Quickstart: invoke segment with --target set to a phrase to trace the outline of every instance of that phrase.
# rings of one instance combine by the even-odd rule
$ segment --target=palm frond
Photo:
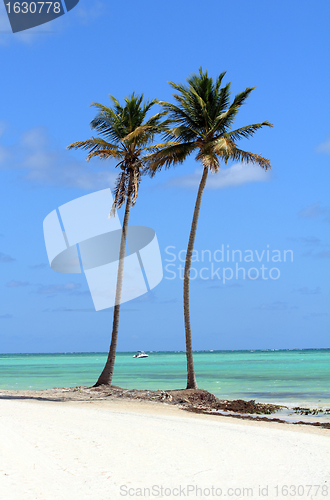
[[[114,217],[116,209],[119,209],[123,205],[125,201],[126,191],[127,191],[128,179],[127,173],[128,172],[124,171],[117,177],[115,187],[113,192],[114,196],[114,200],[112,206],[108,218]]]
[[[127,130],[122,120],[120,115],[118,115],[111,109],[109,113],[105,110],[101,110],[91,122],[91,128],[96,129],[98,133],[113,141],[117,142],[121,140],[123,136],[127,135]]]
[[[116,114],[119,115],[123,112],[123,108],[122,107],[118,101],[113,95],[109,94],[109,97],[113,104]]]
[[[182,163],[197,147],[197,143],[191,142],[193,143],[175,143],[169,146],[163,148],[156,152],[146,156],[144,160],[145,170],[152,178],[156,172],[164,166],[167,168],[178,163]]]
[[[218,95],[219,90],[221,86],[222,81],[225,75],[226,75],[226,71],[223,72],[217,77],[215,85],[215,91]]]
[[[246,100],[249,97],[250,93],[257,87],[247,87],[244,91],[236,95],[232,104],[231,107],[240,107]]]
[[[183,106],[181,107],[171,103],[163,102],[162,100],[161,104],[165,110],[169,112],[169,118],[173,123],[177,123],[185,126],[194,130],[199,130],[200,125],[199,123],[200,119],[198,117],[194,111],[187,106]],[[196,115],[198,119],[196,121]]]
[[[144,118],[145,118],[148,112],[151,108],[153,106],[156,104],[158,104],[158,100],[156,99],[154,99],[150,101],[144,105],[143,110],[144,114]]]
[[[211,149],[207,152],[200,150],[196,156],[196,160],[201,162],[203,166],[209,168],[213,173],[217,173],[218,172],[220,167],[219,160],[216,153]]]
[[[156,144],[150,146],[146,146],[144,149],[145,152],[150,153],[154,153],[159,151],[165,148],[170,146],[175,145],[179,142],[176,141],[165,142]],[[150,157],[147,154],[146,158]]]
[[[214,116],[213,114],[214,119],[222,113],[228,108],[230,100],[231,90],[230,92],[231,83],[229,82],[222,88],[217,93],[216,103],[214,107]]]
[[[145,123],[146,126],[159,126],[161,118],[164,116],[168,115],[168,111],[163,111],[157,113],[148,119]],[[163,126],[165,122],[162,122],[162,124]]]
[[[238,109],[238,107],[234,108],[235,107],[231,107],[216,117],[209,131],[209,137],[213,137],[215,133],[223,133],[229,128],[235,117],[237,113]]]
[[[262,168],[266,170],[271,169],[270,160],[259,155],[249,152],[241,150],[229,139],[223,138],[223,139],[227,144],[227,149],[223,148],[219,152],[227,164],[228,159],[234,161],[238,161],[249,164],[250,163],[259,165]]]
[[[123,153],[116,144],[112,144],[100,138],[96,138],[92,137],[92,138],[84,141],[80,141],[70,144],[66,149],[81,149],[86,150],[90,152],[86,159],[88,160],[97,153],[101,151],[107,151],[109,157],[111,156],[115,158],[121,158]]]
[[[140,182],[141,180],[141,174],[140,169],[136,168],[134,168],[133,171],[132,176],[133,174],[132,191],[132,199],[131,203],[133,207],[134,206],[136,202],[138,194]]]
[[[164,121],[160,123],[161,118],[169,112],[164,111],[159,113],[158,113],[149,119],[146,123],[136,127],[134,130],[121,139],[122,142],[129,142],[133,141],[136,145],[140,147],[149,143],[153,141],[154,135],[161,132],[165,130],[166,126],[170,124],[170,120]]]
[[[255,132],[264,126],[266,126],[273,127],[273,126],[270,122],[266,121],[263,122],[246,126],[223,134],[222,137],[231,139],[232,140],[239,140],[243,138],[248,138],[254,135]]]
[[[273,126],[267,121],[242,127],[232,131],[230,130],[239,110],[255,87],[248,87],[242,92],[236,95],[234,99],[230,104],[231,86],[230,82],[221,87],[225,72],[221,73],[215,81],[200,67],[198,73],[190,75],[187,79],[187,85],[169,82],[174,91],[173,96],[175,104],[159,100],[160,105],[169,113],[170,124],[166,126],[163,135],[165,141],[177,143],[155,151],[148,157],[147,164],[152,176],[159,169],[180,163],[195,149],[199,149],[196,159],[213,171],[218,171],[220,159],[226,163],[230,160],[238,159],[259,164],[264,169],[270,168],[270,162],[261,156],[239,150],[234,141],[243,138],[249,138],[259,129],[264,126]]]
[[[93,101],[92,106],[98,109],[98,113],[91,123],[92,129],[96,129],[102,137],[93,137],[85,141],[75,142],[69,145],[67,149],[82,149],[88,151],[87,160],[96,157],[103,159],[111,158],[119,160],[116,166],[123,170],[117,178],[114,190],[114,201],[110,211],[109,217],[113,216],[116,210],[124,204],[126,198],[130,195],[132,205],[136,204],[141,177],[144,172],[145,158],[160,151],[166,147],[171,147],[175,143],[163,142],[159,144],[152,144],[155,134],[162,132],[173,124],[172,120],[162,119],[168,114],[168,110],[164,109],[150,117],[146,117],[152,107],[160,102],[155,99],[147,102],[143,102],[143,94],[139,95],[134,93],[124,98],[125,105],[121,106],[117,99],[110,94],[111,107]]]
[[[196,130],[186,126],[182,125],[175,127],[166,129],[163,135],[165,140],[168,142],[172,142],[173,141],[183,143],[188,142],[192,142],[200,138],[205,139],[205,135],[200,133]]]
[[[115,159],[123,159],[124,157],[124,153],[120,151],[116,150],[106,149],[99,149],[101,150],[94,151],[88,154],[87,158],[87,161],[91,161],[89,160],[94,157],[99,157],[99,158],[104,160],[112,158]],[[122,162],[116,165],[119,166]]]
[[[84,141],[80,141],[73,143],[66,148],[70,149],[74,148],[76,149],[81,148],[86,149],[90,149],[91,147],[96,148],[100,146],[101,147],[108,147],[114,149],[118,149],[118,145],[110,143],[101,138],[97,138],[91,137],[93,138]]]

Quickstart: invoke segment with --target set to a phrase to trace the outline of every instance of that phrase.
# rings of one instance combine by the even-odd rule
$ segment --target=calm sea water
[[[198,351],[194,353],[196,374],[199,387],[207,390],[222,398],[234,399],[238,398],[261,401],[287,402],[294,401],[330,404],[329,384],[330,380],[330,349],[314,350],[303,350],[257,351]],[[0,355],[0,389],[16,390],[39,389],[85,385],[89,386],[95,383],[105,363],[106,353],[64,353],[62,354],[14,354]],[[140,359],[133,359],[133,353],[117,353],[113,384],[126,388],[147,389],[171,389],[184,388],[186,381],[186,360],[184,352],[150,352],[148,358]]]

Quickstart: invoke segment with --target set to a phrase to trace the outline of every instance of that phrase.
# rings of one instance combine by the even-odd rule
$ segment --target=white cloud
[[[39,263],[41,264],[31,265],[28,267],[31,269],[37,270],[41,269],[48,268],[48,265],[44,263]]]
[[[328,313],[311,313],[306,315],[305,316],[304,314],[303,319],[309,320],[310,318],[327,317],[328,315]]]
[[[36,293],[44,295],[56,295],[62,293],[72,293],[81,288],[81,284],[78,283],[68,282],[64,284],[54,285],[39,285],[39,287]]]
[[[109,162],[91,162],[89,163],[75,159],[73,153],[53,145],[54,140],[50,138],[45,128],[41,127],[37,127],[23,133],[16,144],[10,147],[2,147],[0,150],[0,168],[21,171],[25,172],[22,177],[24,181],[36,184],[53,185],[79,188],[83,190],[95,190],[105,188],[112,186],[117,174],[116,172],[109,170]],[[102,166],[103,170],[97,170],[95,165]]]
[[[328,210],[327,209],[320,206],[320,202],[313,203],[315,204],[310,205],[298,212],[298,216],[304,218],[315,218],[328,212]]]
[[[104,14],[106,9],[106,5],[103,1],[99,0],[89,0],[87,8],[87,3],[84,4],[80,2],[74,10],[75,15],[79,18],[80,22],[85,25],[90,24],[94,20],[98,18]]]
[[[0,46],[4,46],[8,44],[10,34],[12,33],[8,17],[6,13],[6,8],[1,1],[0,8]]]
[[[324,258],[330,258],[330,251],[323,251],[316,253],[314,256],[314,257],[323,259]]]
[[[86,308],[76,309],[64,307],[60,307],[52,309],[50,308],[44,309],[43,312],[91,312],[95,313],[95,309],[90,308]],[[110,313],[110,310],[106,310],[109,311]]]
[[[254,165],[239,163],[237,163],[228,168],[221,168],[217,174],[209,174],[207,181],[206,188],[211,189],[219,189],[246,184],[253,182],[264,182],[270,180],[270,172],[266,172],[260,167]],[[202,171],[198,168],[193,174],[170,179],[171,180],[165,185],[169,187],[176,186],[190,188],[194,188],[198,187],[202,176]]]
[[[274,310],[272,311],[279,310],[285,310],[289,307],[288,306],[287,302],[277,301],[274,302],[270,304],[262,304],[258,307],[255,309],[266,310]]]
[[[5,147],[0,144],[0,167],[5,161],[9,161],[10,156],[9,155],[9,151]]]
[[[330,137],[327,137],[329,138],[317,146],[316,151],[316,152],[321,153],[325,153],[330,154]]]
[[[35,34],[41,34],[44,36],[45,33],[51,32],[51,30],[48,23],[44,25],[29,29],[25,31],[17,33],[13,33],[11,27],[6,11],[6,7],[0,2],[0,46],[8,46],[12,42],[21,42],[29,44],[36,40]]]
[[[321,288],[319,287],[317,287],[313,289],[310,288],[305,286],[297,290],[295,290],[301,294],[306,295],[311,295],[320,294],[321,292]]]
[[[3,135],[6,129],[6,123],[4,121],[0,121],[0,138]]]
[[[321,242],[321,241],[319,238],[312,236],[308,237],[289,237],[288,240],[296,242],[301,243],[307,246],[319,246]]]
[[[11,288],[24,287],[30,285],[30,283],[28,282],[24,282],[12,280],[6,284],[6,286]]]
[[[9,255],[5,254],[1,252],[0,253],[0,262],[5,263],[12,262],[16,260],[16,259],[13,258]]]
[[[2,314],[4,315],[0,315],[0,319],[10,319],[14,316],[11,314]]]

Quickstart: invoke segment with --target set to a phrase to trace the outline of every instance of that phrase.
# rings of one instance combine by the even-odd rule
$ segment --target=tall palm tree
[[[157,150],[157,146],[151,146],[155,135],[162,130],[161,118],[167,111],[159,112],[147,120],[146,116],[151,107],[159,101],[155,100],[145,103],[143,101],[143,95],[133,95],[125,98],[125,104],[123,108],[111,94],[112,107],[108,107],[98,103],[91,103],[99,112],[91,123],[91,128],[96,130],[103,137],[93,137],[87,140],[69,144],[68,149],[81,149],[89,151],[87,161],[94,157],[119,160],[116,166],[121,169],[116,182],[114,192],[114,201],[109,216],[115,215],[115,210],[123,206],[126,200],[124,219],[122,228],[116,290],[111,341],[108,357],[104,368],[95,386],[104,385],[111,385],[113,375],[115,360],[119,326],[120,306],[122,291],[125,251],[130,210],[137,200],[138,192],[146,155],[152,151]]]
[[[168,168],[174,165],[182,163],[191,153],[196,153],[195,159],[203,165],[203,172],[198,191],[192,222],[186,256],[184,276],[184,312],[186,343],[187,369],[187,388],[197,389],[193,360],[189,303],[189,291],[191,263],[202,197],[209,171],[218,173],[221,162],[227,164],[229,160],[256,164],[266,170],[270,167],[270,161],[262,156],[241,150],[235,145],[238,140],[252,136],[256,131],[264,126],[273,126],[267,121],[242,127],[235,130],[230,129],[239,110],[255,87],[247,88],[236,96],[230,105],[230,82],[221,88],[221,85],[225,72],[220,74],[215,81],[205,72],[200,67],[199,74],[193,74],[187,78],[188,85],[177,84],[169,82],[177,93],[173,94],[175,104],[160,101],[165,111],[169,112],[170,127],[168,124],[165,136],[167,144],[150,155],[146,168],[148,172],[152,176],[163,167]]]

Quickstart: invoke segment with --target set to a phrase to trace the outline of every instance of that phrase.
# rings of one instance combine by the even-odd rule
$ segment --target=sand
[[[330,451],[330,431],[307,426],[246,421],[223,417],[187,413],[173,406],[135,401],[60,402],[11,399],[0,399],[0,500],[51,500],[55,499],[82,500],[114,500],[124,498],[219,498],[228,497],[237,499],[254,498],[286,498],[321,499],[330,498],[329,477]],[[286,496],[286,485],[290,487]]]

